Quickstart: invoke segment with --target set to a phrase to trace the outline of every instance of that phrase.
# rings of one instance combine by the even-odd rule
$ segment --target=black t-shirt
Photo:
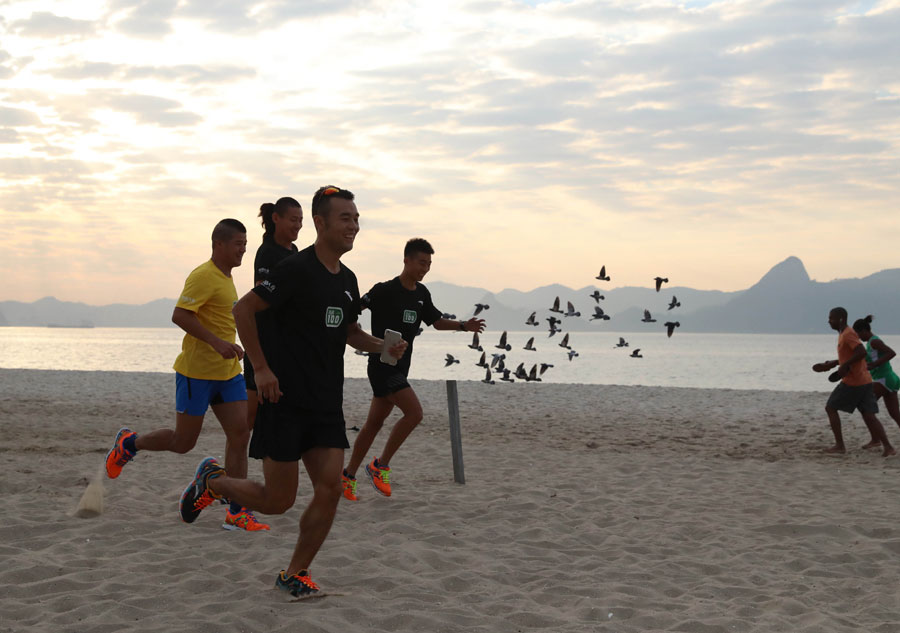
[[[361,300],[362,306],[371,310],[372,335],[383,339],[385,329],[392,329],[401,333],[408,346],[404,355],[397,363],[396,369],[408,376],[413,348],[413,342],[423,321],[429,326],[442,317],[442,312],[434,306],[430,293],[424,285],[417,283],[415,290],[409,290],[403,287],[398,276],[394,279],[376,284]],[[380,363],[380,354],[369,354],[369,364]]]
[[[358,284],[355,274],[341,263],[339,273],[330,273],[316,256],[314,247],[310,246],[282,260],[253,291],[270,305],[269,318],[260,325],[260,342],[267,361],[278,380],[283,395],[280,400],[291,406],[325,412],[340,412],[342,405],[344,367],[343,362],[348,326],[356,322],[360,309]]]
[[[294,253],[298,252],[296,245],[292,243],[290,248],[286,248],[276,243],[272,235],[268,234],[263,236],[263,241],[256,253],[254,263],[254,283],[258,282],[266,278],[270,271],[283,259]]]

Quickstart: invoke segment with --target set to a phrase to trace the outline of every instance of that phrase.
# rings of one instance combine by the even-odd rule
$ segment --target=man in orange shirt
[[[838,359],[815,364],[813,370],[821,373],[838,367],[837,371],[828,378],[833,381],[840,380],[828,400],[825,407],[835,439],[835,445],[824,452],[828,453],[846,453],[838,410],[849,413],[859,410],[873,438],[880,439],[884,457],[896,454],[895,449],[890,444],[882,425],[876,416],[878,409],[874,394],[872,379],[866,367],[866,350],[855,331],[847,325],[848,313],[843,307],[835,307],[829,313],[828,322],[831,328],[839,332],[838,347]]]

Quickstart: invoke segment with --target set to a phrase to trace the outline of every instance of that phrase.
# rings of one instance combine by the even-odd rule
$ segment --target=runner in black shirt
[[[442,312],[433,305],[429,291],[420,282],[429,271],[434,250],[426,240],[417,237],[408,241],[404,250],[404,268],[400,275],[389,281],[376,284],[362,299],[362,307],[370,309],[372,317],[372,335],[383,338],[385,328],[400,332],[409,345],[400,361],[394,366],[382,363],[378,354],[369,354],[368,374],[373,393],[367,420],[356,438],[350,460],[342,476],[344,495],[348,500],[357,500],[357,488],[356,473],[384,422],[395,406],[401,410],[402,415],[393,428],[381,454],[366,465],[366,472],[378,492],[386,496],[391,496],[390,475],[390,460],[423,417],[421,404],[407,380],[413,348],[413,342],[422,321],[438,330],[483,332],[485,320],[472,318],[467,321],[448,320],[441,317]]]
[[[317,234],[316,244],[281,261],[261,284],[241,298],[234,309],[238,332],[256,371],[256,382],[260,405],[251,443],[250,456],[263,459],[264,484],[230,478],[212,457],[203,461],[182,497],[182,518],[191,523],[203,508],[222,497],[264,514],[284,514],[295,502],[299,473],[298,460],[303,460],[314,494],[300,521],[300,534],[288,567],[279,574],[274,585],[300,598],[318,593],[318,587],[310,578],[308,568],[330,530],[342,491],[341,476],[344,448],[348,447],[342,410],[343,354],[347,344],[367,352],[381,352],[384,341],[363,332],[356,321],[359,308],[359,294],[355,275],[340,262],[340,257],[352,248],[360,223],[352,192],[335,187],[323,187],[313,197],[312,212]],[[258,332],[255,315],[271,307],[271,311]],[[401,358],[407,344],[402,341],[389,350],[394,357]]]

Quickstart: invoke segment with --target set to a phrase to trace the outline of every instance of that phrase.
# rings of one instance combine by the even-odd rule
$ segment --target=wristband
[[[458,323],[459,327],[459,331],[465,331],[465,322],[463,321],[459,321]]]

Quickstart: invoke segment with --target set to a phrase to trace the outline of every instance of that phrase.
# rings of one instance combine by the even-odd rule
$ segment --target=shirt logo
[[[417,319],[417,313],[412,310],[404,310],[403,317],[403,323],[415,323]]]
[[[343,312],[341,307],[328,307],[325,316],[325,326],[331,328],[336,328],[340,326],[343,320]]]
[[[353,298],[350,292],[346,290],[344,292],[347,296],[348,298],[352,303],[353,299]]]
[[[274,292],[276,288],[275,284],[268,280],[265,280],[260,283],[264,288],[270,292]]]

